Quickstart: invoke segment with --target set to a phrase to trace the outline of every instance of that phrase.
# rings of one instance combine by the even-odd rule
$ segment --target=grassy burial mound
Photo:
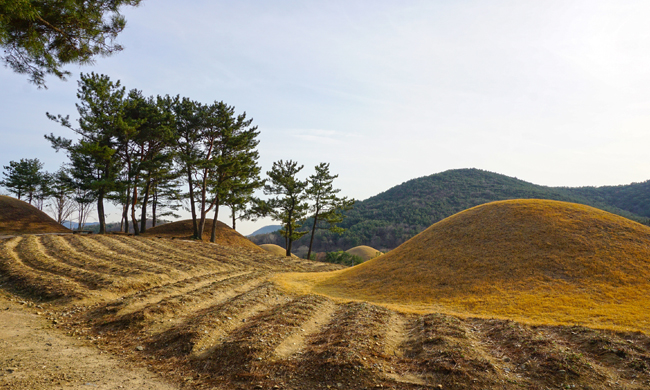
[[[345,251],[353,256],[357,256],[361,258],[365,261],[375,258],[383,253],[369,246],[361,245],[363,246],[358,246]]]
[[[193,231],[193,224],[191,219],[163,224],[147,230],[144,235],[166,238],[191,238]],[[218,244],[253,249],[259,249],[257,245],[253,244],[252,242],[232,228],[220,221],[218,221],[216,233],[216,238],[215,242]],[[203,237],[203,241],[210,241],[213,220],[206,220]]]
[[[335,297],[366,300],[386,304],[393,304],[412,309],[436,310],[453,313],[511,318],[536,323],[559,324],[578,324],[606,328],[650,331],[650,237],[650,228],[626,219],[588,206],[548,200],[511,200],[495,202],[475,207],[438,222],[391,252],[358,266],[328,275],[288,278],[281,282],[306,288]]]
[[[259,247],[266,251],[275,255],[282,256],[286,256],[286,249],[274,244],[263,244],[259,246]],[[297,256],[292,254],[292,257],[297,257]]]
[[[35,207],[23,201],[7,196],[0,195],[0,235],[30,234],[51,233],[69,233],[71,231],[58,223],[46,214]]]

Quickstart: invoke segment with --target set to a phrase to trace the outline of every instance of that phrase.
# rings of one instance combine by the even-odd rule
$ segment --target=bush
[[[344,265],[351,266],[357,265],[363,263],[363,260],[360,256],[352,255],[344,251],[338,251],[336,252],[328,252],[326,255],[325,262],[340,264]]]

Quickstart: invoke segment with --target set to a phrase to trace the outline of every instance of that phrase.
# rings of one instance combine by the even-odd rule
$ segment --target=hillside
[[[31,234],[54,233],[69,233],[72,232],[46,214],[35,207],[27,203],[12,197],[0,195],[0,235],[24,234],[33,233]]]
[[[255,236],[257,235],[271,233],[281,229],[282,225],[268,225],[258,229],[249,235],[250,236]]]
[[[190,239],[193,233],[193,223],[191,219],[162,224],[146,230],[143,236],[152,236],[164,238],[183,238]],[[215,242],[222,245],[226,245],[243,247],[259,251],[259,247],[221,221],[217,221],[216,238]],[[203,237],[203,241],[210,241],[213,220],[206,220]]]
[[[601,330],[580,326],[530,325],[508,319],[455,316],[434,310],[421,313],[410,313],[362,301],[348,301],[279,288],[273,281],[288,271],[304,275],[332,275],[320,272],[340,269],[335,265],[277,256],[258,251],[193,241],[107,235],[67,236],[23,236],[0,241],[0,305],[11,324],[0,326],[0,338],[6,341],[0,360],[4,368],[0,375],[0,387],[12,389],[109,388],[164,388],[131,371],[127,381],[121,380],[119,366],[135,370],[148,370],[183,389],[372,389],[387,388],[399,390],[436,389],[466,390],[621,389],[642,390],[650,387],[650,339],[645,333]],[[3,332],[27,330],[49,332],[34,339],[19,341]],[[98,362],[98,356],[111,357],[113,369]],[[38,319],[41,323],[25,326],[24,319]]]
[[[644,223],[650,215],[650,182],[638,183],[623,186],[570,188],[540,186],[516,178],[477,169],[456,169],[410,180],[363,201],[357,202],[340,226],[349,229],[340,236],[322,230],[318,232],[314,244],[314,251],[328,251],[341,250],[360,245],[366,245],[385,251],[396,247],[434,223],[461,211],[482,204],[500,200],[517,199],[548,199],[589,205]],[[256,243],[281,243],[282,240],[262,235],[251,238]],[[299,246],[308,243],[308,238],[304,237],[293,245]]]
[[[341,271],[315,284],[314,291],[332,296],[413,307],[435,307],[440,311],[512,318],[530,322],[589,325],[596,327],[650,331],[650,313],[645,308],[650,307],[650,228],[621,217],[588,206],[547,200],[513,200],[489,203],[464,211],[435,224],[391,252],[352,268]]]

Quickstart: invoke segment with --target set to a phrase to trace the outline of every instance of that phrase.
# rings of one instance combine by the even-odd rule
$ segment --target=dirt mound
[[[383,253],[369,246],[361,245],[363,246],[358,246],[350,249],[346,251],[348,253],[354,256],[359,256],[365,261],[375,258]]]
[[[35,207],[23,201],[7,196],[0,195],[0,235],[30,234],[53,233],[70,233],[71,231],[55,221],[45,213],[39,210]]]
[[[259,246],[259,247],[272,254],[280,256],[286,256],[286,249],[274,244],[263,244]],[[292,254],[292,257],[297,257],[296,255]]]
[[[313,275],[314,290],[334,297],[360,299],[420,309],[511,318],[538,323],[581,324],[599,327],[650,330],[650,233],[650,228],[615,215],[588,206],[547,200],[514,200],[489,203],[464,211],[437,223],[386,255],[328,277]]]
[[[149,229],[142,235],[169,238],[173,237],[178,238],[191,238],[193,231],[193,224],[191,219],[168,223],[161,225]],[[216,233],[216,244],[243,247],[253,249],[258,249],[260,248],[245,237],[222,222],[218,221]],[[206,220],[203,237],[203,241],[209,241],[211,237],[212,220]]]

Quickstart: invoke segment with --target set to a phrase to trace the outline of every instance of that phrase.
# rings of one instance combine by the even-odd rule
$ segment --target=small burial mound
[[[274,244],[263,244],[259,246],[259,247],[272,254],[280,256],[286,256],[286,249]],[[297,257],[296,255],[292,254],[291,256],[293,257]]]
[[[469,209],[438,222],[389,253],[355,267],[327,274],[308,276],[290,275],[279,283],[339,298],[365,300],[401,307],[406,310],[440,311],[465,315],[495,316],[545,324],[579,324],[604,328],[650,331],[650,228],[621,217],[588,206],[548,200],[510,200],[490,203]]]
[[[191,219],[163,224],[146,230],[143,236],[151,236],[167,238],[184,238],[188,239],[192,237],[193,231],[193,224]],[[232,228],[220,221],[218,221],[216,232],[216,238],[215,243],[223,245],[248,248],[251,249],[259,249],[259,247]],[[203,241],[210,241],[212,225],[212,219],[205,221],[204,233],[202,237]]]
[[[379,256],[384,253],[380,251],[373,248],[369,246],[361,245],[363,246],[358,246],[350,249],[346,251],[348,253],[354,256],[358,256],[365,261],[372,259]]]
[[[57,222],[45,213],[30,204],[12,197],[0,195],[0,235],[32,234],[53,233],[70,233],[71,231]]]

